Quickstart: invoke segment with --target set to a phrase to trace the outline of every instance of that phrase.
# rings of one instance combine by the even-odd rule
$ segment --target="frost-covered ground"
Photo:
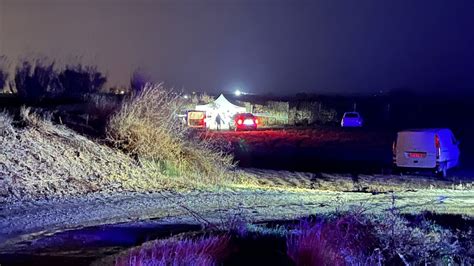
[[[0,233],[0,250],[4,253],[10,253],[25,248],[37,239],[56,232],[90,226],[153,219],[164,224],[178,224],[187,223],[196,224],[217,223],[238,216],[252,222],[270,220],[292,219],[305,216],[342,210],[353,205],[361,205],[371,212],[380,212],[391,208],[393,197],[391,193],[376,194],[360,192],[337,192],[303,189],[226,188],[209,192],[203,191],[147,193],[92,194],[66,199],[19,202],[1,206]],[[415,191],[395,192],[395,205],[404,213],[417,213],[425,211],[431,211],[439,213],[459,214],[474,217],[474,189],[459,190],[445,189],[424,189]]]

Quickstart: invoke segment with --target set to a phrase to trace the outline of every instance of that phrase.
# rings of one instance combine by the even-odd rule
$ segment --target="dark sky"
[[[178,88],[218,91],[231,90],[237,85],[250,92],[294,93],[303,91],[318,93],[367,93],[392,88],[407,87],[427,91],[433,89],[474,89],[474,0],[390,0],[305,1],[291,0],[178,0],[171,1],[122,0],[0,0],[0,52],[15,60],[19,57],[44,55],[68,62],[80,55],[83,62],[96,64],[107,73],[110,79],[109,85],[128,84],[130,73],[139,66],[154,79]]]

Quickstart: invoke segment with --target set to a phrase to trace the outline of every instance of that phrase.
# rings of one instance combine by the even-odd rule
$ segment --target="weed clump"
[[[410,223],[405,217],[400,214],[399,210],[395,205],[395,195],[392,195],[392,205],[387,212],[385,212],[380,215],[372,217],[374,224],[374,234],[379,240],[379,244],[384,255],[387,259],[392,260],[395,258],[400,260],[405,264],[435,264],[439,263],[446,264],[453,264],[453,260],[460,251],[459,241],[456,236],[452,231],[437,225],[431,221],[424,219],[422,215],[421,220],[415,223]]]
[[[217,236],[201,237],[196,239],[174,238],[149,242],[138,248],[132,250],[123,255],[118,257],[115,261],[115,266],[130,265],[217,265],[225,257],[231,237],[224,235],[222,236]]]
[[[362,214],[358,212],[343,215],[333,220],[310,221],[306,220],[302,220],[295,230],[287,237],[287,255],[294,261],[296,265],[346,265],[347,262],[351,265],[364,265],[371,259],[370,254],[377,248],[377,240],[371,232],[373,226],[369,220],[364,218]]]
[[[460,261],[468,259],[462,254],[457,236],[452,231],[443,228],[428,220],[423,220],[416,223],[411,223],[398,213],[391,211],[377,215],[371,215],[365,214],[359,210],[351,210],[351,211],[331,219],[327,218],[316,221],[303,220],[287,237],[287,255],[298,265],[366,265],[399,264],[412,265],[431,264],[440,265],[449,264],[453,265],[455,261]]]
[[[11,133],[13,133],[13,129],[12,124],[13,120],[11,116],[8,113],[4,112],[0,112],[0,136],[5,136]]]
[[[112,144],[141,161],[148,161],[158,165],[169,174],[190,177],[194,177],[195,181],[214,184],[224,181],[227,169],[232,168],[232,157],[224,153],[213,142],[196,138],[192,133],[179,119],[177,115],[183,104],[181,98],[176,94],[160,85],[147,84],[142,90],[125,99],[122,105],[109,121],[106,132],[107,138]]]

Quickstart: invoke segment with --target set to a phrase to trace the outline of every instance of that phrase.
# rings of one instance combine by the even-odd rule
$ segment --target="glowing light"
[[[255,123],[253,119],[245,119],[243,124],[246,125],[254,125]]]
[[[238,89],[236,89],[234,93],[236,96],[239,96],[243,93]]]
[[[189,96],[185,94],[183,97],[184,99],[188,99],[189,97]]]

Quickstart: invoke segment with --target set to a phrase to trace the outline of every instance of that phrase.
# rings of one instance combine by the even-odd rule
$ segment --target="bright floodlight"
[[[236,90],[234,91],[236,92],[234,92],[236,96],[239,96],[243,93],[238,89]]]

